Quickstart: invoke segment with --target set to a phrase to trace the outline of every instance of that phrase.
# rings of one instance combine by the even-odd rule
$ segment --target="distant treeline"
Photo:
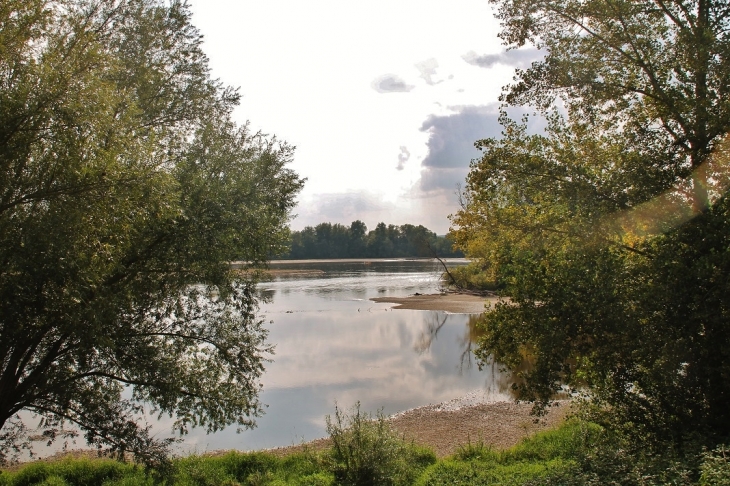
[[[452,241],[442,236],[438,236],[433,232],[421,225],[416,226],[408,224],[398,226],[379,223],[374,230],[368,231],[364,222],[358,220],[351,223],[350,227],[340,224],[322,223],[314,227],[309,226],[301,231],[291,231],[290,252],[279,257],[283,259],[317,259],[419,257],[463,257],[463,253],[452,250]]]

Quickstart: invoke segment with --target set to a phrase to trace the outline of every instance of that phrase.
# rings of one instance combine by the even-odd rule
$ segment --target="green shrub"
[[[7,484],[14,486],[31,486],[40,484],[53,474],[52,473],[49,464],[43,463],[33,463],[25,466],[14,474],[3,473],[3,476],[7,478]]]
[[[380,410],[374,419],[371,414],[361,412],[359,401],[350,414],[346,414],[336,407],[334,418],[326,416],[327,431],[333,443],[330,453],[330,466],[337,484],[358,486],[373,485],[392,485],[411,484],[425,467],[437,461],[432,451],[409,444],[397,435],[386,421]]]
[[[712,451],[704,454],[701,469],[700,485],[724,486],[730,486],[730,446],[726,445],[720,445]]]

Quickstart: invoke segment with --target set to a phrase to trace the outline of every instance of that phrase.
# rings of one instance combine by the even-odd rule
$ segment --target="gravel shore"
[[[538,419],[530,414],[532,404],[509,402],[492,402],[452,409],[435,406],[421,407],[396,416],[391,419],[394,428],[416,443],[432,448],[439,457],[451,455],[460,447],[468,443],[482,442],[499,449],[507,448],[515,445],[525,438],[539,431],[556,427],[565,417],[570,407],[568,402],[557,402],[558,406],[551,408],[547,415]]]
[[[525,438],[539,431],[553,428],[563,421],[570,410],[570,401],[557,401],[555,406],[549,409],[547,415],[538,419],[530,414],[533,405],[526,403],[517,403],[513,401],[483,402],[479,394],[475,393],[442,404],[420,407],[393,415],[388,419],[396,430],[408,440],[432,448],[438,457],[453,455],[461,446],[470,443],[482,442],[495,448],[501,449],[513,446]],[[298,445],[274,449],[268,451],[280,456],[306,449],[313,450],[320,450],[329,446],[329,439],[323,438]]]

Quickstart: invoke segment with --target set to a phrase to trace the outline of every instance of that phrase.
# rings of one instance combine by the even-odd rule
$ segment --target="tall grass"
[[[367,486],[371,485],[394,486],[412,484],[426,466],[437,461],[433,452],[407,442],[394,431],[380,410],[374,418],[370,413],[360,411],[359,401],[348,415],[336,406],[335,417],[326,416],[327,431],[333,443],[329,456],[336,483],[349,486]]]
[[[600,428],[594,425],[576,421],[567,423],[558,429],[540,433],[507,450],[496,450],[481,442],[469,443],[461,447],[453,457],[441,461],[426,470],[416,483],[420,486],[434,486],[458,484],[483,484],[522,485],[541,478],[555,477],[573,469],[577,464],[577,458],[584,449],[595,440],[596,434],[600,433]]]
[[[27,465],[15,473],[0,473],[0,486],[32,486],[36,485],[53,486],[85,486],[90,485],[119,486],[127,484],[143,485],[152,484],[152,479],[143,469],[143,468],[109,459],[67,459],[51,463],[33,463]]]

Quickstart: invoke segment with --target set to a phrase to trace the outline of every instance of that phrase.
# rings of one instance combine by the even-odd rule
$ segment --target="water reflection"
[[[259,292],[266,302],[260,307],[269,325],[269,342],[275,345],[275,353],[262,378],[263,388],[260,398],[267,408],[256,429],[236,435],[234,427],[207,437],[202,431],[193,431],[186,437],[184,450],[236,449],[255,449],[287,445],[325,435],[324,416],[333,412],[335,402],[347,408],[359,400],[364,410],[382,409],[386,415],[411,408],[449,400],[476,390],[488,391],[496,399],[506,399],[509,384],[496,365],[480,372],[473,364],[472,348],[479,335],[475,316],[431,311],[392,310],[389,304],[374,303],[368,299],[377,296],[405,296],[415,293],[432,293],[437,291],[441,271],[437,263],[429,261],[383,261],[371,262],[280,264],[274,270],[294,270],[290,273],[279,271],[272,280],[261,284]]]

